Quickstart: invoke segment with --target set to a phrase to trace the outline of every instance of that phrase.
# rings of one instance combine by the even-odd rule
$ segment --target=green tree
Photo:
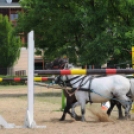
[[[0,14],[0,30],[1,28],[0,35],[0,67],[11,67],[18,58],[19,58],[20,50],[21,43],[19,37],[15,36],[14,32],[14,28],[12,26],[11,21],[10,23],[7,16],[4,16]]]
[[[134,18],[133,20],[134,12],[134,8],[132,0],[119,0],[121,1],[115,0],[86,0],[82,1],[76,0],[70,1],[66,0],[48,1],[39,0],[41,1],[34,0],[30,1],[25,0],[21,1],[23,9],[24,7],[24,12],[19,16],[17,31],[20,32],[24,31],[26,33],[32,29],[35,31],[36,39],[36,47],[44,50],[44,57],[54,58],[66,54],[69,58],[71,62],[78,62],[82,64],[102,64],[109,61],[110,57],[114,58],[113,64],[124,62],[131,60],[131,56],[126,50],[131,50],[131,46],[133,45],[133,38]]]

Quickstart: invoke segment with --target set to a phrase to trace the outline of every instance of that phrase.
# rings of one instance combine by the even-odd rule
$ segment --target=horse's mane
[[[64,69],[80,69],[80,67],[75,66],[71,63],[66,63],[64,67]]]

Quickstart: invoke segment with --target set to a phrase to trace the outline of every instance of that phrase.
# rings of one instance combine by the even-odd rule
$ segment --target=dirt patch
[[[66,116],[66,120],[61,122],[59,120],[62,114],[61,108],[61,104],[59,103],[55,103],[51,101],[51,97],[55,97],[53,96],[55,95],[49,96],[50,97],[47,101],[37,100],[35,98],[34,107],[34,119],[38,127],[46,126],[46,128],[35,128],[31,129],[25,128],[18,128],[10,129],[0,128],[0,134],[18,134],[16,133],[23,134],[74,134],[72,133],[79,134],[101,134],[99,133],[108,134],[133,134],[134,132],[133,131],[134,121],[128,121],[124,120],[120,121],[116,118],[118,117],[118,112],[116,108],[114,109],[110,118],[105,114],[107,112],[101,110],[100,104],[94,104],[90,106],[88,103],[86,110],[86,122],[76,121],[73,119],[68,115]],[[24,88],[14,89],[4,90],[0,90],[0,115],[2,115],[9,123],[13,123],[17,126],[22,126],[24,125],[27,107],[27,98],[25,97],[27,94],[27,86],[26,88],[22,87]],[[47,95],[49,95],[47,92],[48,89],[44,90],[36,88],[35,91],[35,96],[36,98],[36,94],[43,94],[47,93]],[[76,108],[76,112],[80,115],[80,107]],[[52,93],[53,95],[56,91],[58,92],[62,92],[59,90],[53,90]],[[133,117],[134,116],[132,112],[132,119]]]

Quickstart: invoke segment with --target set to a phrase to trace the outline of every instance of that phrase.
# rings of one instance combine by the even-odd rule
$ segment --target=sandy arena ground
[[[24,122],[25,122],[25,118],[27,106],[27,97],[25,100],[24,97],[27,93],[27,92],[26,88],[19,88],[21,89],[16,89],[0,90],[0,115],[1,115],[10,123],[14,123],[16,126],[21,128],[6,129],[1,127],[0,134],[134,134],[134,120],[133,122],[134,113],[132,113],[132,119],[133,120],[129,121],[124,120],[120,121],[117,119],[118,115],[118,113],[117,109],[114,109],[110,118],[107,118],[105,114],[104,115],[105,111],[101,111],[101,109],[100,104],[94,104],[91,106],[87,105],[86,116],[86,122],[76,121],[73,119],[68,115],[67,114],[66,121],[60,122],[59,120],[60,116],[61,118],[62,112],[60,109],[61,105],[57,103],[52,103],[50,97],[50,102],[36,101],[35,99],[34,112],[34,120],[35,120],[38,127],[43,127],[45,126],[47,128],[35,128],[31,129],[27,128],[23,128]],[[35,93],[41,92],[39,93],[43,93],[48,91],[46,90],[37,90],[37,87]],[[96,117],[91,111],[99,113]],[[79,108],[76,108],[76,111],[79,115],[80,111]],[[100,115],[101,119],[97,117]],[[56,91],[59,92],[59,90]]]

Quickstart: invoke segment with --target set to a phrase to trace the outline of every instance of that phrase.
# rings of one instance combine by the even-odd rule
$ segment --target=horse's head
[[[70,86],[70,81],[73,79],[75,79],[73,78],[77,76],[71,75],[60,75],[56,77],[54,81],[56,82],[54,83],[64,86]],[[65,63],[64,67],[64,71],[65,70],[71,69],[76,67],[73,66],[73,64]]]
[[[68,84],[63,80],[63,76],[59,75],[60,76],[55,77],[54,81],[56,85],[57,84],[62,86],[66,86]]]
[[[65,63],[64,68],[65,69],[70,69],[75,68],[73,64]]]
[[[63,85],[63,87],[65,83],[63,82],[67,80],[65,79],[68,77],[61,75],[58,76],[54,78],[56,79],[54,80],[56,84]],[[64,69],[69,69],[69,65],[70,64],[66,63],[65,62],[63,70]],[[64,77],[65,77],[65,78],[64,79]]]
[[[49,68],[54,69],[64,69],[65,64],[68,63],[68,59],[62,58],[58,58],[56,59],[51,63],[51,67]]]

